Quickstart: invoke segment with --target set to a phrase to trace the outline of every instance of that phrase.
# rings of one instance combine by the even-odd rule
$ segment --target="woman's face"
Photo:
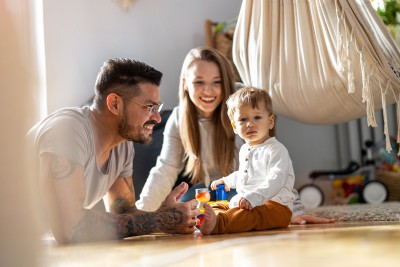
[[[191,66],[187,70],[184,79],[184,88],[188,93],[191,100],[195,105],[200,117],[207,118],[211,117],[216,108],[218,107],[222,100],[222,95],[220,71],[218,65],[214,62],[202,60],[198,60],[193,62]]]

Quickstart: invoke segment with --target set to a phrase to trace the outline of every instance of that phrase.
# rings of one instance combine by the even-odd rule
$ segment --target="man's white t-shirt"
[[[131,177],[134,153],[133,143],[127,141],[120,144],[111,150],[109,159],[105,166],[102,170],[98,167],[96,162],[95,143],[93,137],[93,131],[90,123],[89,112],[89,107],[84,107],[80,108],[65,108],[55,112],[37,124],[29,131],[28,136],[33,139],[36,155],[41,155],[44,153],[50,153],[54,155],[64,157],[83,167],[84,172],[85,196],[83,204],[83,208],[92,208],[99,201],[103,198],[116,179],[122,177]]]

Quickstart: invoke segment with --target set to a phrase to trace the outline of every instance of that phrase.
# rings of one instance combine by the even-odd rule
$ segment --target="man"
[[[183,203],[177,201],[187,190],[187,184],[183,183],[169,194],[161,208],[154,212],[146,212],[135,209],[135,199],[132,181],[132,162],[134,154],[132,142],[150,143],[154,125],[161,121],[159,112],[162,106],[159,97],[159,85],[163,74],[144,63],[128,59],[112,59],[105,62],[96,80],[94,101],[90,107],[61,109],[50,115],[32,128],[29,135],[34,138],[35,151],[39,158],[39,173],[41,194],[54,236],[59,243],[81,242],[114,239],[157,232],[174,233],[193,233],[196,217],[199,213],[196,200]],[[100,199],[104,200],[107,212],[98,211],[92,209]]]

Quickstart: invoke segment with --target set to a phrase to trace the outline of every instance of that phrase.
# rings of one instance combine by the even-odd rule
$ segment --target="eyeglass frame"
[[[164,103],[160,102],[159,104],[147,104],[145,105],[141,103],[137,102],[131,98],[126,98],[127,100],[132,102],[138,105],[147,110],[148,110],[149,114],[150,115],[154,113],[155,113],[156,110],[159,114],[160,113],[163,107]]]

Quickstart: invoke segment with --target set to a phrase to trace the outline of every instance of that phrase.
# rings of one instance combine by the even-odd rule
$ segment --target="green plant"
[[[384,3],[384,9],[379,8],[378,7],[377,12],[380,16],[385,24],[388,25],[392,26],[396,26],[400,24],[398,17],[400,16],[400,0],[385,0]]]

